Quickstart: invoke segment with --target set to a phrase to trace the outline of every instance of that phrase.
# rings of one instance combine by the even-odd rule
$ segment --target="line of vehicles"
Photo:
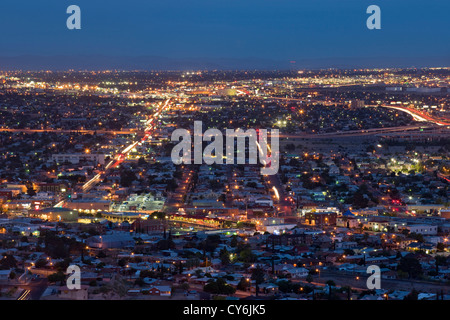
[[[154,123],[156,119],[169,105],[171,98],[169,98],[163,103],[149,119],[146,124],[147,126],[144,131],[144,137],[140,141],[136,141],[132,143],[126,147],[105,165],[105,169],[101,172],[97,174],[85,183],[83,184],[82,189],[83,192],[87,192],[104,178],[107,174],[108,170],[113,169],[119,166],[126,158],[129,152],[135,148],[138,144],[140,145],[152,137],[151,135],[156,127]],[[55,207],[62,207],[66,201],[62,200],[55,205]]]

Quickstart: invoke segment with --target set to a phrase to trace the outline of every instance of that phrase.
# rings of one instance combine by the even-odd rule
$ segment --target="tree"
[[[309,284],[310,283],[314,280],[312,274],[309,273],[306,278],[306,280]]]
[[[157,242],[156,246],[158,250],[164,250],[173,249],[175,248],[175,244],[172,239],[168,239],[166,240],[164,239]]]
[[[342,288],[340,289],[346,292],[347,292],[347,300],[351,300],[351,296],[352,290],[350,286],[349,286],[340,287]]]
[[[118,263],[118,266],[122,267],[126,266],[127,262],[127,260],[123,258],[121,259],[119,259],[117,265]]]
[[[140,278],[147,278],[147,277],[151,278],[155,278],[156,276],[156,275],[155,271],[149,270],[141,270],[139,274]]]
[[[225,248],[221,250],[219,255],[221,260],[222,265],[226,265],[230,264],[231,261],[230,256],[230,252],[226,249]]]
[[[286,144],[285,149],[290,152],[294,151],[295,149],[295,145],[291,143],[287,143],[289,144]]]
[[[441,252],[445,251],[446,246],[445,245],[444,243],[438,243],[436,247],[437,249],[437,251]]]
[[[55,283],[59,281],[61,284],[62,286],[65,279],[65,274],[63,272],[59,271],[57,272],[52,274],[48,276],[48,281],[52,283]]]
[[[179,288],[183,290],[189,290],[190,287],[189,283],[185,282],[181,283],[183,284],[180,284]]]
[[[331,287],[334,286],[336,286],[335,282],[333,280],[330,280],[326,281],[326,284]]]
[[[256,188],[257,186],[256,182],[250,181],[252,182],[248,182],[247,185],[247,187],[252,188]]]
[[[72,261],[72,259],[71,258],[67,258],[62,261],[55,263],[55,266],[56,270],[61,271],[66,271]]]
[[[250,287],[250,283],[246,278],[242,277],[239,282],[237,286],[237,289],[243,291],[248,291],[246,290]]]
[[[27,192],[27,196],[28,194],[31,198],[32,197],[36,195],[36,191],[33,187],[33,184],[29,182],[26,184]]]
[[[166,181],[166,190],[170,192],[174,192],[178,186],[178,184],[175,179],[170,179]]]
[[[55,233],[51,231],[46,231],[41,234],[45,247],[45,252],[53,258],[69,258],[71,250],[76,251],[81,253],[81,251],[85,246],[83,243],[79,242],[72,238],[60,237]]]
[[[277,282],[277,284],[280,292],[287,293],[292,291],[292,283],[290,281],[286,280],[284,280]]]
[[[353,195],[352,206],[355,208],[366,208],[368,205],[369,200],[365,197],[367,195],[360,190],[359,190]]]
[[[136,180],[136,176],[133,171],[126,169],[122,171],[120,175],[120,184],[124,187],[130,187],[132,182],[135,180]]]
[[[35,263],[35,267],[38,268],[43,268],[47,265],[47,261],[44,259],[38,259]]]
[[[414,239],[421,243],[424,243],[425,241],[423,235],[418,233],[411,233],[409,236]]]
[[[344,249],[344,254],[347,255],[353,255],[356,253],[351,249]]]
[[[246,247],[246,248],[239,252],[239,259],[244,262],[251,263],[251,262],[255,262],[257,257],[256,256],[252,251],[250,247]]]
[[[327,286],[328,284],[329,290],[329,297],[327,298],[331,299],[332,293],[332,287],[336,286],[335,282],[333,280],[329,280],[327,281],[326,282]]]
[[[230,242],[230,246],[234,248],[235,247],[236,247],[238,243],[237,236],[233,235],[231,238]]]
[[[398,266],[398,270],[407,273],[410,278],[416,278],[420,277],[423,273],[422,267],[419,261],[415,257],[411,256],[406,256],[401,258]]]
[[[263,283],[265,274],[264,271],[261,266],[257,265],[257,266],[254,270],[253,268],[251,279],[254,280],[255,280],[256,288],[256,296],[258,296],[259,290],[259,284]]]
[[[181,274],[182,274],[183,270],[183,265],[181,261],[178,263],[178,273]]]
[[[144,166],[148,163],[146,162],[144,157],[140,157],[138,160],[138,166]]]
[[[439,272],[439,266],[446,266],[447,264],[446,260],[447,258],[445,256],[441,255],[436,255],[435,258],[435,262],[436,274],[440,273]]]
[[[418,300],[418,296],[419,292],[414,289],[409,293],[409,294],[404,297],[404,300]]]
[[[3,270],[7,269],[16,268],[17,266],[17,261],[14,257],[13,255],[8,255],[10,254],[6,255],[0,260],[0,269],[4,269]]]
[[[205,250],[203,251],[208,252],[213,253],[216,249],[220,242],[220,236],[216,235],[208,235],[208,236],[205,240],[201,242],[198,249]]]
[[[204,291],[207,292],[215,294],[225,294],[227,295],[235,293],[236,290],[233,287],[226,283],[226,282],[223,278],[219,278],[216,280],[210,280],[204,287]]]
[[[144,280],[140,277],[139,278],[135,280],[134,284],[140,287],[144,286],[145,284]]]
[[[218,201],[221,202],[225,202],[226,200],[226,195],[225,194],[221,194],[218,198]]]

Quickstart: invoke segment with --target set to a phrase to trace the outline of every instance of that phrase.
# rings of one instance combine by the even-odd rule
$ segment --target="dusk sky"
[[[0,26],[2,33],[0,44],[0,56],[37,55],[51,56],[58,55],[155,56],[180,59],[193,58],[237,58],[242,59],[255,58],[285,61],[307,59],[364,58],[409,58],[416,59],[438,57],[450,58],[450,31],[448,15],[450,11],[450,1],[396,0],[320,0],[301,1],[297,0],[150,0],[111,0],[107,1],[91,0],[50,0],[34,1],[16,0],[0,2]],[[82,30],[67,30],[66,25],[66,8],[72,4],[80,6],[82,15]],[[381,30],[367,30],[366,23],[368,16],[366,10],[371,3],[381,7]]]

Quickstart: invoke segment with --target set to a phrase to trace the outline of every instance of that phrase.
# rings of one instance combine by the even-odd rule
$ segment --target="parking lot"
[[[165,200],[162,198],[157,198],[150,194],[145,194],[139,195],[131,194],[129,198],[121,203],[112,205],[112,211],[118,212],[129,211],[158,211],[162,210]]]

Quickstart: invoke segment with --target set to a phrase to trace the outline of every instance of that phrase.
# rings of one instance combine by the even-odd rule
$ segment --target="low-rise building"
[[[425,235],[436,235],[437,233],[438,228],[437,226],[422,224],[413,225],[415,224],[409,224],[411,225],[401,226],[399,227],[399,231],[406,230],[410,231],[409,232],[409,233],[413,233]]]
[[[337,213],[335,212],[307,212],[305,216],[305,223],[310,225],[314,225],[318,226],[323,225],[336,225]]]

